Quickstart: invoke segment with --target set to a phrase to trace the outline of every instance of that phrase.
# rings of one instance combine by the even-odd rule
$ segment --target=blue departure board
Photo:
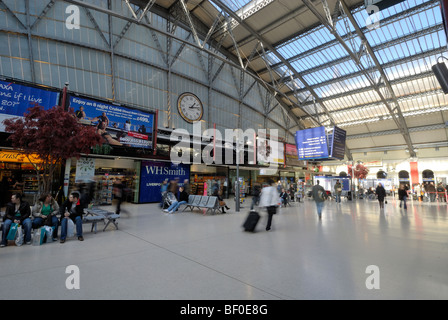
[[[329,157],[327,138],[326,136],[325,127],[319,127],[313,128],[297,131],[295,137],[297,149],[298,156],[299,160],[318,159],[325,159]]]

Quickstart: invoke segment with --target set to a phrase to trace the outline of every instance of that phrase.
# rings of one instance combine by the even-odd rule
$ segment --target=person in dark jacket
[[[328,197],[326,192],[325,190],[320,184],[319,180],[316,181],[316,185],[313,186],[312,191],[312,196],[316,204],[317,212],[319,220],[323,219],[322,218],[322,212],[324,205],[325,201]]]
[[[123,201],[124,195],[124,186],[121,180],[122,179],[117,178],[115,184],[113,185],[114,197],[116,200],[117,198],[117,204],[115,213],[118,214],[120,214],[121,210],[121,205]]]
[[[386,192],[384,188],[381,183],[379,183],[376,189],[375,194],[377,195],[379,203],[380,209],[383,209],[384,207],[384,201],[386,196]]]
[[[250,210],[253,210],[255,206],[259,204],[261,191],[261,186],[260,184],[256,182],[254,185],[253,192],[252,204],[251,205]]]
[[[281,203],[285,208],[288,203],[288,199],[289,197],[284,188],[282,188],[281,191],[280,195]]]
[[[226,204],[223,199],[220,193],[219,188],[215,188],[213,193],[212,196],[216,196],[218,200],[219,205],[222,210],[222,213],[226,213],[227,212],[223,209],[226,208],[227,210],[231,210],[230,209]]]
[[[11,196],[11,202],[7,204],[4,219],[2,239],[0,244],[1,248],[7,245],[7,241],[6,239],[10,229],[12,223],[17,223],[23,227],[24,235],[24,240],[26,244],[31,244],[31,231],[32,223],[30,218],[31,214],[31,211],[29,203],[25,201],[22,201],[22,196],[19,192]]]
[[[407,209],[406,201],[408,196],[408,193],[404,185],[402,184],[399,189],[398,194],[398,198],[399,196],[400,203],[399,207],[401,208],[403,203],[404,205],[404,209]]]
[[[61,232],[60,243],[64,243],[67,235],[67,229],[68,219],[72,220],[76,226],[76,230],[77,236],[79,241],[83,241],[82,218],[84,207],[80,200],[79,192],[72,192],[69,197],[60,208],[61,219],[60,222],[61,228]]]

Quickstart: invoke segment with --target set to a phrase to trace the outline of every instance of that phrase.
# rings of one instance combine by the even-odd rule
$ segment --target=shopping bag
[[[23,244],[24,240],[24,235],[23,231],[22,226],[18,225],[17,230],[15,241],[16,246],[21,246]]]
[[[32,244],[33,246],[37,246],[41,245],[43,240],[43,235],[44,237],[45,233],[42,229],[44,228],[42,227],[40,228],[35,230],[33,237]]]
[[[45,232],[45,236],[43,237],[43,241],[44,243],[48,241],[49,242],[51,241],[49,240],[53,238],[53,232],[55,228],[56,227],[49,226],[45,226],[43,227]]]
[[[16,223],[11,223],[9,231],[7,236],[7,240],[11,240],[13,241],[15,240],[18,228],[19,225]]]
[[[68,220],[67,223],[67,237],[73,237],[74,235],[74,227],[75,229],[74,222],[69,218],[65,218]]]

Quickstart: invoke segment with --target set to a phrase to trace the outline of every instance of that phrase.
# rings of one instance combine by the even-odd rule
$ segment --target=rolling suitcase
[[[243,227],[245,231],[254,232],[255,230],[255,228],[260,218],[260,216],[258,212],[254,211],[250,211],[250,212],[246,220],[243,225]]]

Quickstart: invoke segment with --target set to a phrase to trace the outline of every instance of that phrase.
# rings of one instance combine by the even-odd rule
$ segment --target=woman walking
[[[383,209],[384,207],[384,202],[386,195],[385,189],[384,188],[381,183],[379,183],[376,189],[375,194],[377,195],[379,203],[380,209]]]

